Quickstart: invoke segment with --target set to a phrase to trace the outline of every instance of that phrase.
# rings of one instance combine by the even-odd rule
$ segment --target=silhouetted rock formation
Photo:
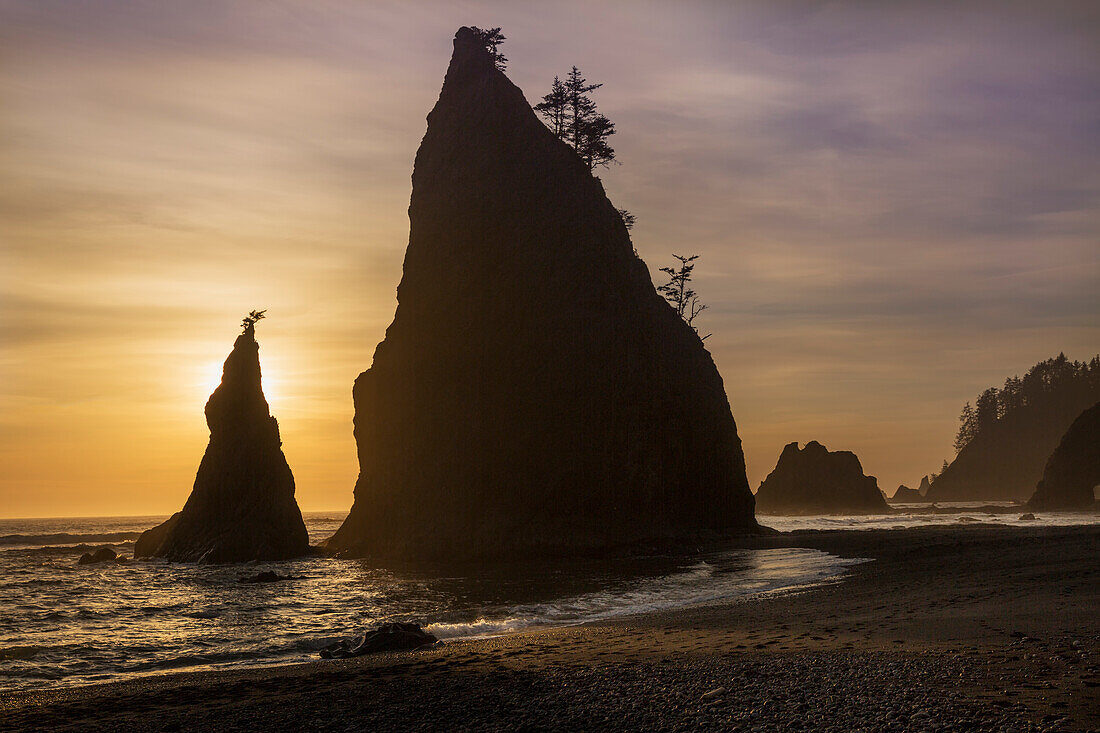
[[[1075,419],[1050,457],[1046,464],[1043,476],[1028,503],[1029,508],[1041,510],[1067,510],[1092,508],[1096,502],[1094,488],[1100,484],[1100,403],[1084,411]]]
[[[224,365],[222,381],[207,403],[205,413],[211,436],[191,493],[182,511],[142,535],[135,545],[135,556],[163,557],[173,561],[232,562],[255,560],[280,560],[304,555],[309,551],[307,531],[294,497],[294,479],[281,449],[279,430],[262,391],[258,347],[251,324],[238,338]]]
[[[890,500],[894,502],[910,503],[921,502],[923,498],[919,490],[910,488],[904,485],[900,485]]]
[[[155,556],[158,550],[179,519],[181,512],[176,512],[167,520],[159,525],[144,532],[140,536],[135,542],[134,553],[135,558]]]
[[[922,479],[918,489],[918,493],[926,500],[928,495],[931,488],[930,480],[928,475],[925,475]]]
[[[567,551],[689,535],[702,531],[757,530],[740,442],[720,375],[700,340],[656,292],[645,264],[636,256],[621,217],[583,161],[539,122],[520,90],[499,71],[469,28],[456,33],[453,57],[414,165],[408,246],[395,317],[375,353],[373,365],[356,380],[354,394],[360,473],[351,514],[325,547],[342,554],[408,559],[506,555],[516,551]]]
[[[830,452],[818,442],[812,441],[800,450],[796,441],[785,446],[774,469],[762,483],[756,495],[757,509],[761,514],[831,514],[888,513],[889,509],[878,487],[875,477],[865,475],[857,457],[849,451]]]
[[[968,431],[965,420],[959,435],[966,438],[954,461],[933,481],[927,498],[931,501],[1025,501],[1031,496],[1049,458],[1074,419],[1084,410],[1100,400],[1100,355],[1086,363],[1071,361],[1061,354],[1036,365],[1021,379],[1010,377],[1002,391],[990,387],[977,400]]]

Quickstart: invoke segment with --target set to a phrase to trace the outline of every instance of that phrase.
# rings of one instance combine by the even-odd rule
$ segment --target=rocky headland
[[[1042,478],[1028,504],[1029,508],[1039,510],[1076,510],[1089,509],[1096,506],[1095,488],[1100,484],[1100,402],[1085,411],[1075,419],[1048,460]]]

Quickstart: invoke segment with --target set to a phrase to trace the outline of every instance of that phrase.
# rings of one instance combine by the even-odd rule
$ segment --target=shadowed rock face
[[[1028,508],[1046,510],[1071,509],[1088,509],[1096,503],[1094,488],[1100,484],[1100,402],[1085,411],[1075,419],[1046,464],[1043,476],[1028,504]]]
[[[800,450],[796,441],[785,446],[775,468],[762,483],[756,495],[758,512],[766,514],[822,514],[887,513],[889,509],[878,487],[875,477],[865,475],[857,457],[849,451],[830,452],[818,442],[812,441]]]
[[[173,561],[232,562],[255,560],[282,560],[308,553],[308,536],[294,496],[294,478],[282,452],[278,426],[262,393],[258,346],[251,325],[237,339],[224,365],[222,381],[207,403],[205,413],[211,436],[190,496],[183,509],[161,525],[143,533],[135,545],[135,556],[163,557]]]
[[[757,530],[742,451],[721,378],[699,338],[656,293],[645,265],[635,254],[622,219],[579,157],[540,123],[521,92],[494,65],[470,30],[456,34],[452,60],[414,165],[409,239],[395,318],[375,353],[373,365],[355,381],[355,431],[361,470],[351,514],[326,547],[345,554],[411,559],[506,555],[516,551],[566,551],[688,535],[702,531]]]

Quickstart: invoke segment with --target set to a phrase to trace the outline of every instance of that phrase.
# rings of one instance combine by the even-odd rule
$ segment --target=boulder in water
[[[434,635],[423,630],[417,623],[386,623],[365,634],[350,640],[343,640],[324,647],[320,652],[321,658],[345,658],[358,656],[370,653],[416,649],[436,644],[439,640]]]
[[[878,488],[875,477],[865,475],[857,457],[849,451],[832,452],[816,441],[811,441],[801,450],[796,442],[785,446],[775,468],[762,483],[756,495],[758,512],[766,514],[853,514],[886,513],[890,511]]]
[[[135,556],[149,556],[184,562],[238,562],[256,560],[282,560],[305,555],[309,550],[307,530],[294,497],[294,478],[284,456],[277,423],[262,392],[258,345],[255,339],[254,321],[248,319],[224,365],[222,381],[207,403],[205,411],[211,437],[196,477],[193,489],[183,509],[162,524],[142,534],[135,546]]]
[[[1100,402],[1083,412],[1075,419],[1046,463],[1043,476],[1028,503],[1029,508],[1041,510],[1078,510],[1094,508],[1096,501],[1096,489],[1100,484]]]
[[[355,429],[360,468],[351,515],[324,547],[338,555],[408,560],[604,551],[626,544],[757,530],[741,445],[721,378],[701,339],[655,290],[647,265],[636,255],[623,219],[583,160],[540,122],[521,92],[498,68],[472,29],[461,28],[455,36],[453,57],[414,164],[410,232],[394,320],[354,389]]]

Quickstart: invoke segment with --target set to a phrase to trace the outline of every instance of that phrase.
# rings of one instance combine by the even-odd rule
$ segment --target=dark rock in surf
[[[193,490],[182,511],[142,535],[135,545],[135,556],[162,557],[172,561],[213,563],[288,559],[309,553],[307,532],[294,496],[295,488],[293,476],[282,451],[278,425],[263,394],[257,342],[252,324],[248,324],[224,364],[222,381],[204,408],[211,437],[196,476]]]
[[[409,560],[597,550],[632,543],[735,531],[757,531],[741,446],[721,377],[700,339],[655,291],[647,265],[636,256],[622,218],[584,162],[538,120],[520,90],[499,71],[472,30],[463,27],[455,36],[453,57],[415,162],[408,245],[395,317],[369,368],[354,383],[355,430],[360,466],[352,512],[325,548],[340,555]]]
[[[438,641],[437,637],[421,628],[417,623],[386,623],[365,634],[350,640],[343,640],[324,647],[319,653],[322,658],[347,658],[372,653],[417,649],[435,645]]]
[[[1046,463],[1043,475],[1028,503],[1029,508],[1040,510],[1079,510],[1093,508],[1096,502],[1096,490],[1100,483],[1100,402],[1083,412],[1075,419]]]
[[[756,495],[758,511],[763,514],[849,514],[886,513],[890,511],[878,487],[875,477],[865,475],[857,457],[849,451],[830,452],[818,442],[812,441],[801,450],[796,442],[785,446],[775,468],[762,483]]]
[[[78,561],[79,565],[95,564],[107,562],[114,562],[119,559],[117,554],[111,548],[103,547],[96,550],[94,553],[90,552],[82,554]]]

